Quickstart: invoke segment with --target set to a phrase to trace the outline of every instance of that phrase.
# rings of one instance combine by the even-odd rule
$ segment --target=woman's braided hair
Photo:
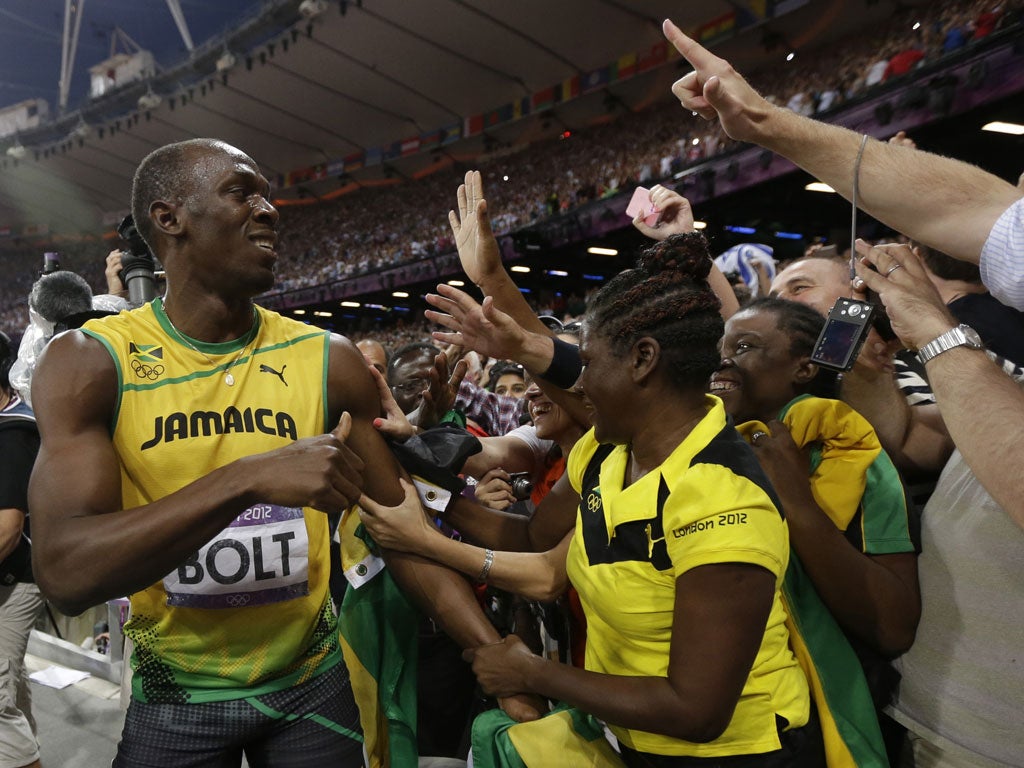
[[[622,355],[640,338],[647,336],[657,340],[670,378],[680,390],[703,389],[719,362],[718,344],[723,332],[723,321],[720,314],[720,302],[707,283],[711,262],[706,241],[699,232],[672,236],[642,251],[636,268],[623,271],[601,289],[587,309],[587,328],[607,340],[615,355]]]

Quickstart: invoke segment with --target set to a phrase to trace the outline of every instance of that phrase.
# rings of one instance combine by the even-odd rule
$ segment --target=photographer
[[[18,351],[17,358],[9,368],[8,383],[30,407],[31,403],[31,385],[32,373],[39,356],[46,345],[57,331],[57,324],[69,316],[92,310],[92,291],[85,279],[73,272],[61,270],[55,254],[47,253],[42,276],[34,283],[28,298],[30,321],[24,332]]]
[[[4,458],[0,476],[0,703],[0,764],[33,767],[40,766],[29,687],[24,668],[24,660],[29,634],[45,604],[32,578],[28,520],[27,488],[39,444],[39,438],[32,411],[9,385],[8,375],[14,357],[10,339],[0,332],[0,453]]]
[[[128,304],[134,309],[153,300],[156,296],[156,260],[150,248],[136,227],[133,217],[130,213],[125,217],[117,228],[117,232],[126,245],[125,249],[108,253],[106,273],[109,291],[123,297],[127,291]],[[118,267],[115,271],[115,262]]]
[[[9,383],[25,402],[31,407],[31,385],[33,370],[44,348],[55,335],[70,328],[76,328],[89,319],[115,313],[128,308],[128,304],[115,290],[108,294],[93,295],[89,284],[78,274],[61,268],[58,253],[49,252],[44,255],[44,266],[40,277],[33,285],[28,298],[30,321],[23,334],[16,360],[10,368]],[[111,281],[111,257],[118,253],[117,263],[120,264],[119,251],[113,251],[107,258],[108,287],[115,287]],[[114,278],[120,284],[115,272]]]

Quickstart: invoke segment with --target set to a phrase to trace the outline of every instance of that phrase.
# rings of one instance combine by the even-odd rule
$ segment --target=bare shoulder
[[[53,429],[99,422],[109,424],[116,406],[118,391],[118,377],[114,360],[101,342],[78,330],[73,330],[58,335],[49,343],[40,357],[33,375],[32,390],[34,408],[43,438]]]

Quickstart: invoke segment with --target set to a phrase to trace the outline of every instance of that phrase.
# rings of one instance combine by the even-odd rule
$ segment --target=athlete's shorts
[[[338,663],[330,670],[299,686],[270,694],[237,700],[191,704],[141,703],[134,699],[129,704],[121,741],[111,768],[239,768],[243,752],[251,768],[359,768],[364,765],[362,737],[358,713],[344,663]]]

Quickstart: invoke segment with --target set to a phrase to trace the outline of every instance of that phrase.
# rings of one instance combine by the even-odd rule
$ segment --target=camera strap
[[[855,245],[857,236],[856,227],[859,193],[859,173],[867,142],[869,138],[868,134],[863,134],[855,162],[853,173],[851,203],[852,204],[851,225],[850,262],[850,277],[851,281],[856,278],[856,256]]]

